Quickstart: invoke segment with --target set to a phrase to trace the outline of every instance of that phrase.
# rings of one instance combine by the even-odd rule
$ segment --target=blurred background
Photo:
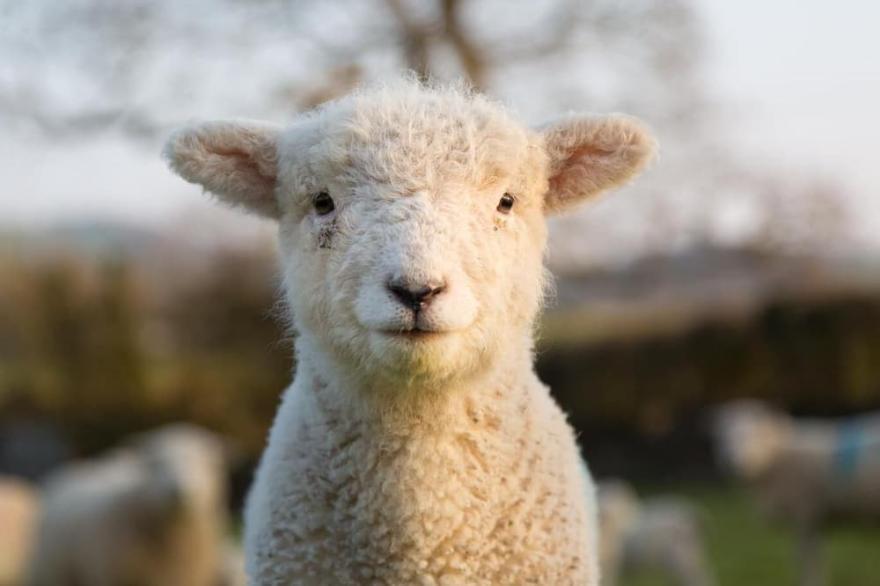
[[[541,327],[537,370],[572,417],[595,477],[609,479],[645,512],[660,495],[674,496],[673,523],[694,518],[710,578],[688,582],[663,559],[640,563],[638,552],[621,556],[619,584],[794,584],[804,572],[802,524],[778,522],[762,507],[755,483],[719,459],[716,407],[743,398],[758,399],[797,417],[822,418],[851,430],[851,417],[880,409],[880,167],[877,160],[880,38],[875,31],[880,5],[862,0],[778,2],[703,0],[334,0],[68,0],[0,1],[0,343],[0,475],[19,492],[0,490],[0,521],[27,558],[40,516],[39,489],[75,461],[111,457],[134,436],[181,420],[211,431],[234,452],[220,473],[233,550],[242,500],[280,395],[292,373],[292,343],[276,313],[278,290],[273,227],[213,206],[198,190],[168,173],[158,155],[165,134],[192,118],[248,117],[283,122],[358,85],[412,69],[422,77],[463,78],[537,124],[564,110],[625,111],[646,120],[660,138],[661,156],[636,185],[551,224],[550,263],[559,289]],[[876,585],[880,531],[867,513],[821,525],[822,569],[806,572],[829,585]],[[880,479],[880,447],[873,434],[831,434],[828,459],[851,466],[873,465]],[[12,569],[27,562],[0,561],[0,583],[19,583]],[[860,495],[880,504],[880,480]],[[14,495],[30,491],[34,497],[12,513]]]

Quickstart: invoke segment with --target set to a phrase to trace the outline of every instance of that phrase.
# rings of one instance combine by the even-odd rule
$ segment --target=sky
[[[802,166],[845,183],[867,201],[880,200],[880,168],[877,143],[880,136],[880,39],[876,26],[880,19],[880,3],[864,0],[774,0],[769,2],[757,0],[704,0],[699,3],[710,43],[710,65],[708,73],[716,94],[727,101],[731,125],[739,129],[731,134],[742,143],[744,152],[758,161],[793,170]],[[873,211],[880,214],[880,207],[872,206]]]
[[[880,99],[880,37],[875,30],[880,18],[880,3],[863,0],[772,0],[700,0],[696,3],[707,33],[706,75],[716,100],[723,104],[723,115],[745,160],[795,173],[804,168],[845,185],[855,196],[860,213],[880,216],[880,169],[877,144],[880,119],[876,109]],[[158,155],[159,145],[127,142],[108,134],[72,147],[70,143],[54,146],[24,140],[11,133],[0,133],[0,173],[8,187],[0,196],[0,223],[28,226],[75,218],[100,218],[139,222],[160,222],[184,208],[192,210],[208,205],[198,189],[183,183],[167,171]]]

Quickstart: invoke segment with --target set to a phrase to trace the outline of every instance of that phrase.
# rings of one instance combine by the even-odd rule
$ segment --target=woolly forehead
[[[284,183],[301,187],[306,192],[326,189],[325,181],[332,180],[354,187],[368,183],[393,185],[395,189],[407,192],[421,191],[434,192],[444,186],[465,186],[471,190],[500,192],[511,191],[521,198],[546,191],[548,162],[541,137],[513,120],[502,108],[484,99],[469,99],[463,96],[436,96],[422,92],[393,100],[386,96],[356,96],[331,104],[287,129],[281,137],[279,153],[280,173]]]
[[[344,194],[369,184],[382,184],[399,193],[423,190],[432,193],[476,195],[482,190],[497,196],[506,191],[523,201],[516,210],[541,210],[547,215],[565,212],[601,193],[623,185],[640,172],[650,160],[656,143],[648,130],[637,120],[624,115],[567,114],[532,131],[515,122],[502,106],[460,88],[422,87],[415,84],[400,84],[367,89],[302,116],[287,128],[256,121],[208,121],[187,126],[170,135],[163,152],[171,167],[185,179],[202,186],[224,202],[279,221],[289,211],[297,210],[296,218],[307,211],[305,194],[328,190]]]

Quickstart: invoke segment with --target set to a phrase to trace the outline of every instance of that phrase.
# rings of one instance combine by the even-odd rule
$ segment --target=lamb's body
[[[340,392],[307,372],[298,374],[295,384],[286,393],[248,505],[246,542],[249,573],[260,584],[280,583],[295,577],[298,584],[595,584],[594,541],[589,480],[579,472],[579,456],[565,418],[544,387],[522,367],[513,366],[503,375],[447,397],[441,408],[421,415],[370,413],[369,407],[340,400]]]
[[[569,117],[536,132],[520,125],[499,105],[457,88],[429,88],[405,82],[352,95],[302,118],[285,130],[254,123],[209,123],[179,132],[169,142],[167,154],[175,170],[229,201],[278,220],[284,285],[297,335],[297,374],[277,417],[246,512],[246,561],[253,584],[541,584],[597,586],[591,487],[568,423],[532,370],[532,333],[545,282],[542,260],[546,239],[545,215],[629,179],[646,163],[654,143],[629,117]]]

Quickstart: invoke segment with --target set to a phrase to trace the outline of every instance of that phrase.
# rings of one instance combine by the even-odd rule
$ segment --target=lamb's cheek
[[[504,279],[508,285],[504,287],[496,287],[504,294],[501,300],[510,319],[519,325],[524,321],[529,321],[537,310],[537,302],[539,298],[542,263],[540,256],[536,256],[526,222],[518,219],[517,224],[512,224],[501,249],[497,254],[496,263],[503,268]]]
[[[295,322],[299,326],[303,322],[313,328],[317,324],[332,324],[332,310],[328,282],[328,267],[331,250],[316,248],[315,243],[315,232],[308,231],[290,243],[286,249],[283,242],[281,251],[286,293]]]

